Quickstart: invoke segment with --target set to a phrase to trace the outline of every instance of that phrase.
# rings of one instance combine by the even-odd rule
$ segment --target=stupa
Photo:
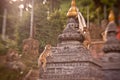
[[[117,27],[117,26],[115,22],[114,12],[112,11],[111,10],[109,17],[109,23],[106,29],[107,35],[107,40],[103,48],[103,50],[105,53],[105,54],[102,61],[103,61],[103,65],[104,77],[105,75],[104,80],[120,80],[120,41],[116,38],[117,32],[118,34]]]
[[[102,80],[103,77],[101,69],[101,65],[99,61],[95,60],[91,55],[90,51],[82,44],[84,40],[84,37],[82,33],[80,32],[78,32],[79,26],[79,24],[77,16],[77,8],[75,4],[75,0],[72,0],[72,4],[70,9],[67,14],[68,19],[67,24],[67,25],[63,31],[58,37],[59,43],[58,42],[57,47],[52,47],[52,57],[48,57],[47,60],[46,72],[43,72],[41,68],[40,69],[40,80]]]

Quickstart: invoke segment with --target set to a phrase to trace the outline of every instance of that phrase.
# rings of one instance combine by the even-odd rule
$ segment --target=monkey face
[[[48,44],[44,47],[47,49],[51,49],[51,45],[49,44]]]

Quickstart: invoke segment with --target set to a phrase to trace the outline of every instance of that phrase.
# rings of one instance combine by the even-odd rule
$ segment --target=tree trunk
[[[6,21],[7,13],[7,9],[4,9],[4,14],[3,19],[2,32],[2,39],[5,40],[6,28],[6,23],[7,19]]]
[[[34,13],[34,0],[32,0],[32,6],[31,15],[30,28],[30,36],[32,39],[33,35],[33,25]]]

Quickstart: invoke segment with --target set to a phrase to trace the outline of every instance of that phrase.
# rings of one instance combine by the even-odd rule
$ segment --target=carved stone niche
[[[47,60],[46,72],[43,72],[40,68],[40,80],[102,80],[103,77],[101,69],[101,65],[99,61],[97,61],[92,57],[90,52],[87,48],[83,46],[82,42],[84,41],[84,38],[81,32],[78,32],[78,25],[77,21],[73,18],[69,18],[68,21],[66,28],[62,31],[64,32],[58,36],[59,41],[60,41],[57,45],[57,47],[52,47],[52,57],[48,57]]]

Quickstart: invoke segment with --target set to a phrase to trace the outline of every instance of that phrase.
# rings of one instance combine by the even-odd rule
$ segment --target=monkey
[[[86,27],[83,32],[83,34],[85,38],[84,43],[83,41],[83,46],[84,44],[87,49],[91,48],[90,47],[91,41],[90,33],[88,29]]]
[[[101,33],[103,41],[107,41],[107,31],[105,31]]]
[[[52,56],[51,45],[49,44],[48,43],[45,47],[44,51],[42,52],[38,59],[38,66],[39,68],[42,63],[42,67],[45,73],[46,70],[45,68],[46,66],[47,60],[45,59],[49,56]]]

